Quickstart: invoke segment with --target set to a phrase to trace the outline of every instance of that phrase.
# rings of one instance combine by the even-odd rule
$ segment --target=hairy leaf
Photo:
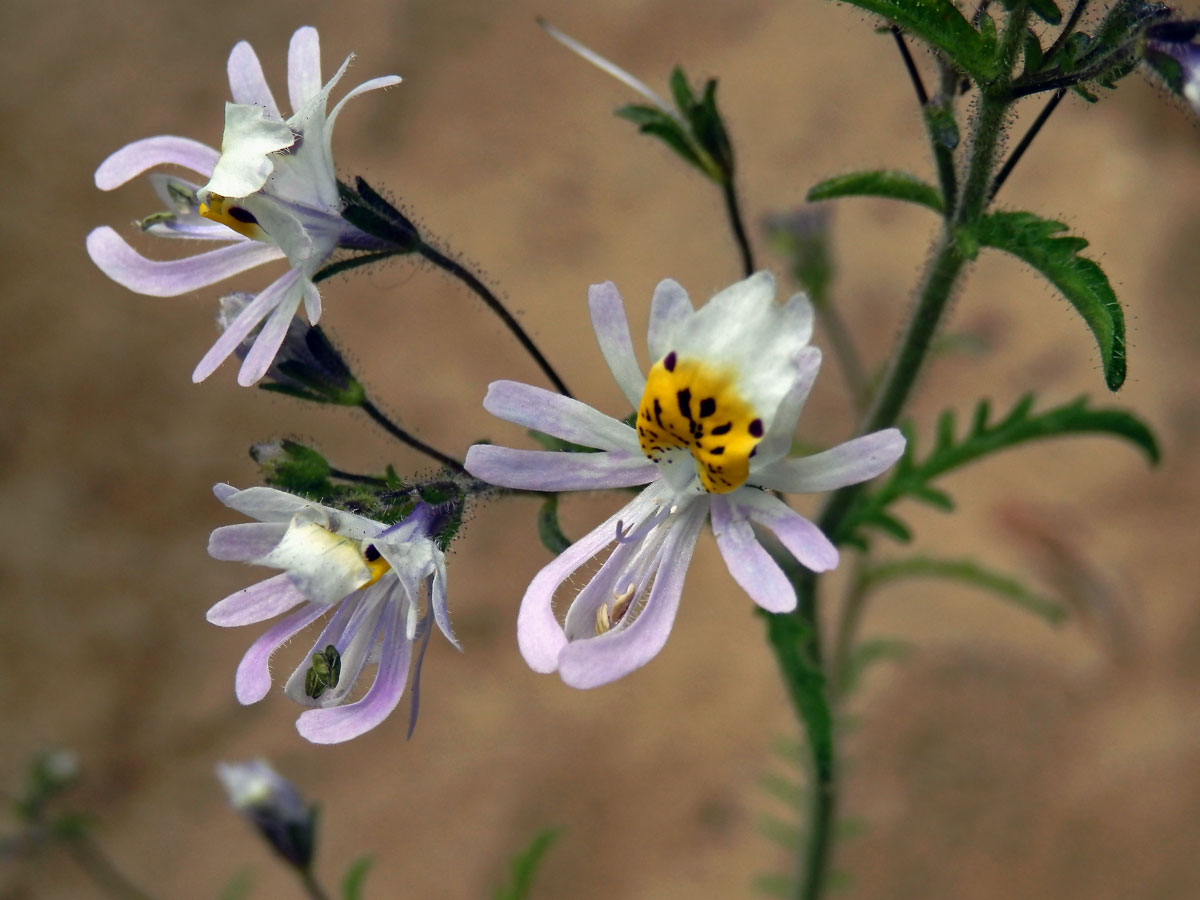
[[[924,459],[918,459],[918,450],[911,426],[904,427],[908,443],[904,455],[893,469],[888,479],[876,490],[860,494],[836,534],[835,543],[850,541],[863,546],[866,542],[856,531],[866,525],[885,531],[903,542],[911,538],[908,529],[889,512],[890,505],[903,497],[912,497],[945,510],[953,505],[945,493],[929,485],[934,479],[992,453],[1030,441],[1072,434],[1106,434],[1127,440],[1141,450],[1153,465],[1159,461],[1159,449],[1152,430],[1137,417],[1121,409],[1089,409],[1087,397],[1083,397],[1037,414],[1032,413],[1034,397],[1030,394],[1023,397],[1006,416],[990,425],[990,403],[985,399],[976,406],[969,427],[961,439],[957,438],[954,412],[948,409],[939,417],[934,446]]]
[[[971,559],[941,559],[921,556],[878,563],[865,569],[860,576],[860,587],[865,591],[896,580],[926,577],[951,579],[991,591],[1006,600],[1041,617],[1052,624],[1058,624],[1066,618],[1066,611],[1061,604],[1034,591],[1016,579],[990,569]]]
[[[510,861],[510,878],[506,884],[498,888],[493,894],[494,900],[528,900],[533,879],[547,852],[560,836],[561,832],[560,828],[546,827],[537,832],[527,847]]]
[[[977,81],[989,81],[997,74],[994,53],[980,33],[974,29],[951,0],[847,0],[853,5],[886,18],[913,36],[922,39],[940,50],[961,69]]]
[[[849,196],[877,196],[917,203],[940,213],[944,210],[941,194],[937,188],[903,171],[889,170],[876,170],[852,173],[824,180],[810,189],[806,199],[811,202]]]
[[[1121,387],[1126,375],[1125,337],[1123,312],[1107,277],[1097,263],[1078,254],[1089,245],[1084,238],[1060,234],[1068,227],[1062,223],[1041,218],[1026,212],[997,212],[984,217],[978,222],[976,234],[981,244],[1009,252],[1035,268],[1055,285],[1080,314],[1093,333],[1099,347],[1107,385],[1113,391]]]

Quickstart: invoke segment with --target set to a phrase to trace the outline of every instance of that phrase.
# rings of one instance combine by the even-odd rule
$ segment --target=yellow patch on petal
[[[222,195],[210,193],[205,202],[200,203],[198,210],[200,216],[223,225],[248,238],[255,240],[264,240],[266,234],[251,213]]]
[[[749,460],[764,435],[764,425],[757,413],[736,391],[733,373],[697,360],[678,359],[673,351],[651,369],[638,411],[637,430],[643,454],[657,463],[667,450],[687,448],[695,461],[698,475],[705,490],[711,493],[729,493],[744,484],[749,475]]]
[[[391,570],[391,565],[379,553],[373,545],[368,545],[363,554],[364,561],[370,573],[370,579],[361,586],[365,588],[378,582],[382,576]]]

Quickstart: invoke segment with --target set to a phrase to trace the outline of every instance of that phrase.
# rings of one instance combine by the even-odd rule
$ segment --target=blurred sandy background
[[[480,508],[450,561],[453,611],[465,656],[435,638],[426,661],[422,723],[406,744],[404,712],[348,747],[310,747],[292,729],[297,710],[280,695],[244,709],[232,697],[233,670],[257,629],[216,630],[203,620],[206,607],[259,575],[204,555],[208,531],[235,520],[208,493],[212,482],[255,483],[248,445],[280,434],[312,439],[343,469],[425,468],[356,416],[236,387],[230,365],[199,387],[188,376],[214,336],[215,289],[171,300],[135,296],[100,275],[83,251],[89,228],[127,223],[156,208],[144,182],[105,195],[92,187],[92,170],[107,154],[135,138],[169,132],[219,142],[229,48],[249,38],[282,98],[288,36],[301,23],[319,26],[326,73],[352,50],[359,56],[345,84],[395,71],[404,85],[357,101],[341,120],[335,150],[340,169],[383,185],[452,251],[475,263],[507,297],[580,396],[613,413],[625,413],[586,323],[585,286],[609,278],[625,293],[638,335],[654,283],[672,275],[700,299],[739,276],[717,191],[610,113],[629,93],[549,40],[532,22],[537,12],[659,87],[675,62],[719,79],[750,219],[796,204],[820,177],[881,164],[931,175],[911,90],[891,42],[854,10],[826,3],[538,2],[255,3],[60,5],[7,0],[0,15],[6,137],[1,144],[6,325],[0,331],[0,595],[3,599],[5,720],[0,783],[14,789],[28,755],[51,744],[80,752],[85,782],[73,801],[100,818],[99,837],[134,879],[164,897],[213,897],[235,873],[253,871],[257,897],[297,896],[291,881],[228,808],[213,776],[214,762],[266,755],[324,806],[318,872],[332,885],[353,855],[375,853],[370,896],[479,898],[503,877],[507,858],[546,823],[567,827],[540,876],[538,898],[749,897],[751,873],[790,866],[754,823],[787,812],[755,785],[779,764],[770,745],[796,733],[749,601],[729,580],[708,537],[702,539],[673,637],[656,662],[614,686],[582,694],[526,670],[512,635],[522,589],[548,556],[535,541],[532,501]],[[1073,602],[1079,614],[1059,630],[968,589],[916,582],[877,598],[865,630],[912,642],[910,659],[873,670],[844,743],[846,814],[862,826],[840,845],[836,866],[852,874],[853,898],[1180,898],[1200,896],[1200,606],[1197,355],[1200,332],[1200,132],[1192,115],[1137,78],[1097,109],[1069,98],[1003,192],[1003,205],[1065,218],[1091,241],[1123,299],[1129,320],[1129,381],[1117,399],[1106,396],[1092,340],[1069,306],[1009,258],[984,256],[958,300],[948,329],[982,338],[986,354],[944,356],[929,368],[912,412],[926,433],[938,410],[988,394],[1001,409],[1032,388],[1050,405],[1083,393],[1138,409],[1160,432],[1166,461],[1157,472],[1117,441],[1077,438],[1003,456],[948,480],[962,510],[956,518],[908,507],[923,549],[979,556]],[[465,290],[436,271],[403,262],[324,285],[327,325],[390,411],[435,444],[460,453],[472,439],[522,440],[478,407],[487,382],[504,376],[542,383],[513,342]],[[881,360],[904,312],[936,220],[919,208],[858,199],[837,207],[838,296],[869,360]],[[0,897],[96,897],[73,866],[53,854],[0,869]],[[829,365],[801,425],[817,442],[849,435],[841,379]],[[565,524],[577,535],[621,500],[611,496],[568,502]],[[256,270],[230,284],[253,290],[268,277]],[[304,648],[292,644],[277,662],[285,672]],[[778,267],[756,232],[760,263]]]

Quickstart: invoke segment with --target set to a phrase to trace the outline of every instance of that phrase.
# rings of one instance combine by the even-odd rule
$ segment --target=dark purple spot
[[[722,455],[725,451],[725,446],[717,446],[708,451],[710,455],[714,456],[718,456]]]
[[[677,392],[676,396],[680,414],[690,421],[693,418],[691,413],[690,406],[691,394],[690,389],[686,388]]]
[[[757,452],[757,447],[754,447],[748,455],[748,458],[751,458],[755,456]]]
[[[764,433],[764,427],[761,419],[756,418],[750,423],[748,428],[750,435],[757,438],[761,438]]]
[[[670,351],[663,361],[664,368],[669,372],[673,372],[676,366],[677,359],[675,351]]]
[[[364,557],[369,563],[379,559],[381,555],[380,553],[374,544],[369,544],[364,551]]]
[[[248,224],[258,224],[255,216],[248,211],[240,207],[231,206],[228,211],[230,217],[240,222]]]
[[[706,398],[701,401],[699,408],[699,414],[700,418],[705,418],[713,415],[716,410],[716,402],[714,398]]]
[[[710,434],[717,436],[728,434],[732,428],[732,423],[725,423],[725,424],[712,428]]]

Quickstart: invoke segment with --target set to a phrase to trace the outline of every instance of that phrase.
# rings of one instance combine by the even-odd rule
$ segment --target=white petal
[[[293,112],[298,111],[308,102],[321,91],[320,55],[318,31],[309,25],[298,29],[292,36],[287,57],[289,101]]]
[[[623,302],[612,281],[590,286],[588,294],[589,310],[594,330],[602,353],[619,386],[629,401],[632,408],[636,410],[645,388],[646,381],[635,356]]]
[[[232,98],[235,104],[256,105],[263,108],[272,119],[282,121],[279,109],[263,73],[260,61],[249,42],[242,41],[234,46],[227,63],[227,71]]]
[[[333,108],[326,119],[326,141],[330,141],[335,122],[347,101],[368,92],[400,84],[402,80],[400,76],[388,75],[371,79],[357,86],[347,93]]]
[[[647,343],[651,361],[656,363],[671,350],[670,341],[675,329],[695,312],[685,289],[677,282],[671,279],[665,279],[656,286],[651,303]]]
[[[756,454],[751,460],[751,482],[755,473],[790,453],[797,424],[805,403],[817,376],[822,358],[819,348],[809,346],[800,351],[796,363],[795,380],[791,389],[779,404],[769,430],[758,446]]]
[[[255,561],[259,564],[286,570],[293,583],[310,599],[318,603],[330,605],[343,599],[370,580],[371,574],[362,556],[358,542],[332,533],[320,525],[297,516],[278,545],[267,555]]]
[[[819,493],[866,481],[889,469],[903,454],[906,441],[898,429],[892,428],[856,438],[823,452],[803,458],[781,460],[768,466],[753,476],[752,482],[765,488],[791,493]]]
[[[289,124],[269,118],[262,107],[254,105],[227,103],[225,107],[225,124],[221,156],[203,190],[231,198],[242,198],[261,190],[273,170],[273,164],[267,155],[292,146],[296,139]]]
[[[767,611],[775,613],[789,612],[795,608],[797,601],[795,591],[785,573],[760,544],[744,512],[724,496],[713,496],[712,501],[712,528],[719,549],[732,576],[755,603]]]

